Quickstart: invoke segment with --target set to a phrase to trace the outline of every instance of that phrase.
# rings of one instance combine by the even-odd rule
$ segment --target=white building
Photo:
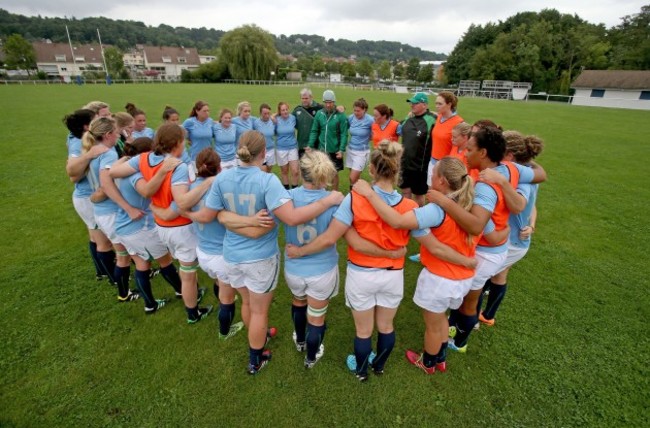
[[[70,81],[75,76],[81,75],[84,71],[95,70],[104,70],[103,60],[99,44],[79,45],[72,45],[72,51],[69,44],[62,43],[34,42],[33,44],[36,54],[37,69],[44,72],[51,77],[59,77],[66,81]]]
[[[650,110],[650,71],[646,70],[584,70],[576,79],[571,86],[576,90],[571,104],[577,105]]]
[[[196,48],[173,47],[162,47],[144,46],[143,51],[145,66],[145,75],[156,76],[164,80],[179,80],[183,70],[193,70],[198,68],[201,64],[198,52]]]

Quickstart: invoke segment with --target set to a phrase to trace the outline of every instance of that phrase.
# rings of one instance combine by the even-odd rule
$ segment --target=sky
[[[103,2],[84,0],[0,0],[0,7],[13,13],[29,16],[84,18],[94,16],[139,21],[152,26],[163,24],[193,28],[205,27],[228,31],[245,24],[255,24],[275,35],[314,34],[333,39],[396,41],[431,51],[449,54],[471,23],[479,25],[506,19],[519,12],[530,11],[538,12],[546,8],[554,8],[562,13],[575,14],[586,21],[596,24],[604,23],[607,28],[620,24],[622,16],[638,13],[647,1],[613,0],[499,0],[461,0],[441,2],[418,0],[399,0],[391,2],[360,0],[330,0],[317,2],[289,0],[279,2],[254,0],[244,1],[201,0],[187,4],[178,0],[155,0],[150,2],[133,0],[111,0]]]

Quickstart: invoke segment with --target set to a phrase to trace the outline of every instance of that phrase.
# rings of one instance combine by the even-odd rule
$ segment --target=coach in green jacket
[[[324,108],[318,111],[315,116],[310,133],[308,148],[317,149],[327,153],[338,171],[343,171],[343,161],[348,139],[348,121],[345,114],[338,111],[335,104],[336,99],[333,90],[326,90],[323,94],[323,98]],[[338,190],[339,179],[337,174],[332,184],[334,190]]]
[[[309,143],[310,133],[314,118],[317,112],[323,108],[323,105],[316,103],[313,99],[311,89],[305,88],[300,91],[301,104],[295,107],[292,113],[296,119],[296,127],[297,133],[296,137],[298,144],[299,157],[301,157]]]

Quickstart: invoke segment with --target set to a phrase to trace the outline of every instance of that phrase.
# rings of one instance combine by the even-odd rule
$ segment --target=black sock
[[[219,328],[220,334],[224,335],[224,336],[228,334],[234,318],[235,314],[235,303],[229,304],[220,303],[219,308],[219,312],[218,316],[219,322]]]
[[[128,297],[129,288],[130,264],[129,266],[123,267],[116,266],[114,272],[114,276],[116,280],[118,288],[118,293],[119,297],[124,298]]]
[[[144,300],[146,308],[157,308],[157,303],[152,293],[151,282],[149,275],[150,275],[150,270],[142,271],[136,269],[135,275],[135,279],[137,288],[140,294]]]
[[[307,347],[307,359],[311,361],[315,360],[317,353],[324,339],[326,329],[326,325],[319,326],[315,326],[309,323],[307,325],[306,343]]]
[[[433,367],[435,364],[435,355],[431,355],[425,351],[423,353],[423,364],[428,368]]]
[[[114,275],[115,265],[115,252],[111,251],[102,252],[98,251],[98,258],[104,271],[109,278],[110,282],[114,284],[118,282]]]
[[[251,348],[253,347],[249,347],[249,363],[254,366],[257,367],[259,366],[262,359],[262,355],[264,348],[256,349]]]
[[[457,319],[457,331],[456,335],[454,339],[454,344],[458,347],[462,347],[466,345],[468,340],[469,336],[473,330],[474,325],[478,322],[478,318],[477,314],[469,316],[459,312]]]
[[[377,371],[383,370],[385,364],[388,358],[394,347],[395,343],[395,331],[388,333],[382,333],[378,332],[377,347],[377,355],[373,362],[373,369]]]
[[[160,268],[160,272],[163,277],[174,289],[176,293],[181,293],[182,288],[181,287],[181,280],[177,270],[174,264],[172,262],[167,266]]]
[[[199,314],[198,305],[192,308],[185,307],[188,317],[188,319],[193,320],[195,320],[199,318]]]
[[[357,374],[363,376],[367,376],[368,367],[369,363],[369,357],[372,350],[372,343],[371,338],[363,338],[355,337],[354,342],[354,350],[357,366]]]
[[[483,315],[486,319],[490,320],[494,319],[497,311],[499,307],[505,296],[507,289],[507,284],[500,285],[496,284],[492,284],[491,291],[488,298],[485,311],[483,311]]]
[[[493,285],[490,279],[488,279],[485,283],[480,293],[477,305],[477,313],[480,313],[482,310],[483,302],[485,294],[487,293],[489,294]]]
[[[305,338],[307,323],[307,306],[300,306],[292,305],[291,312],[295,330],[296,334],[297,342],[305,342]]]
[[[89,241],[89,250],[94,266],[96,270],[96,275],[98,276],[102,275],[106,275],[105,271],[103,269],[100,261],[99,258],[97,250],[97,245],[95,242]]]
[[[434,356],[435,358],[435,363],[438,364],[442,363],[446,361],[446,353],[448,345],[448,341],[447,343],[446,341],[441,344],[441,347],[438,353]]]

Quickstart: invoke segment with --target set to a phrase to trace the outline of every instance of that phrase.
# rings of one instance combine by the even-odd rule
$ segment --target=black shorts
[[[426,194],[428,190],[427,181],[427,171],[413,170],[405,170],[400,172],[399,187],[401,189],[410,188],[412,193],[416,195],[422,195]]]
[[[337,171],[342,171],[344,168],[343,159],[344,155],[340,158],[341,159],[337,158],[337,153],[328,153],[328,155],[330,159],[333,163]]]

